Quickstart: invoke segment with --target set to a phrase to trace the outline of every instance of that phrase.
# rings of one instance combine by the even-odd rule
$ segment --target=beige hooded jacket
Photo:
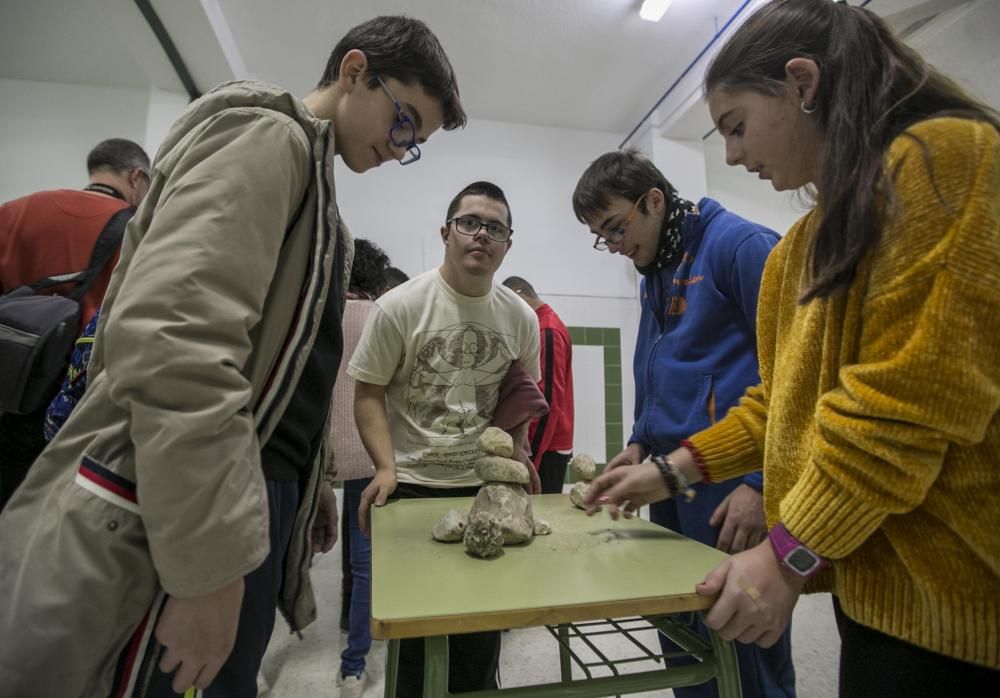
[[[333,181],[333,129],[288,93],[263,83],[224,84],[191,105],[168,133],[154,163],[150,192],[129,226],[103,308],[90,369],[90,386],[73,415],[36,463],[0,518],[0,684],[10,695],[55,696],[109,695],[113,666],[150,609],[166,594],[186,598],[218,589],[257,568],[268,554],[268,506],[259,452],[282,414],[312,345],[326,301],[343,304],[344,288],[330,288],[336,258],[348,280],[354,245],[336,210]],[[288,556],[281,609],[296,630],[315,619],[315,607],[308,578],[310,525],[316,513],[326,454],[319,454],[305,483]]]

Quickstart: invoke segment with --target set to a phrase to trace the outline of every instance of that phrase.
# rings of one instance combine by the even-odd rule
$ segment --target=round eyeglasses
[[[498,242],[505,242],[509,240],[513,232],[511,228],[496,222],[485,222],[473,217],[456,217],[446,221],[446,225],[454,223],[456,231],[465,235],[472,236],[476,235],[481,229],[485,229],[488,237],[492,240]]]
[[[404,155],[399,161],[401,165],[408,165],[420,159],[421,153],[416,141],[415,127],[412,120],[403,110],[399,103],[390,91],[381,77],[375,76],[385,93],[392,102],[397,112],[397,119],[390,128],[389,136],[392,143],[398,147],[403,147],[407,150]]]

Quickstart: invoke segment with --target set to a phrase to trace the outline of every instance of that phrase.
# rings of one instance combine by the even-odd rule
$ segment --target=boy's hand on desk
[[[372,481],[364,490],[361,495],[359,510],[359,524],[363,533],[370,536],[370,520],[369,515],[371,506],[383,507],[389,496],[396,490],[397,480],[395,473],[377,472]]]

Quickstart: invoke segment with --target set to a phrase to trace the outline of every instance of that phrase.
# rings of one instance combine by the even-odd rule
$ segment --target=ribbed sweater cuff
[[[752,472],[761,468],[762,455],[758,448],[758,443],[739,420],[725,419],[715,425],[692,436],[689,440],[704,464],[703,474],[707,472],[710,482],[719,482]]]
[[[780,504],[780,520],[792,535],[809,548],[823,557],[837,559],[845,557],[858,547],[881,525],[887,513],[872,506],[845,489],[813,465],[808,467]]]

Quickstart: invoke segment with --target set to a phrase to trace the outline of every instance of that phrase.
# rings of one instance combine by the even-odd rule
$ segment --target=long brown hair
[[[795,57],[811,58],[820,68],[820,79],[815,101],[816,117],[824,136],[819,156],[817,203],[821,219],[811,244],[809,277],[799,302],[832,296],[845,290],[854,279],[860,262],[878,242],[884,224],[894,211],[893,173],[887,173],[882,163],[890,143],[914,123],[937,116],[960,116],[989,122],[1000,131],[1000,120],[994,110],[977,101],[927,63],[918,53],[901,42],[883,20],[866,9],[828,0],[775,0],[756,11],[724,45],[708,69],[704,85],[707,93],[719,88],[732,91],[747,90],[774,97],[785,93],[785,64]],[[922,143],[928,167],[930,162],[927,146]]]

